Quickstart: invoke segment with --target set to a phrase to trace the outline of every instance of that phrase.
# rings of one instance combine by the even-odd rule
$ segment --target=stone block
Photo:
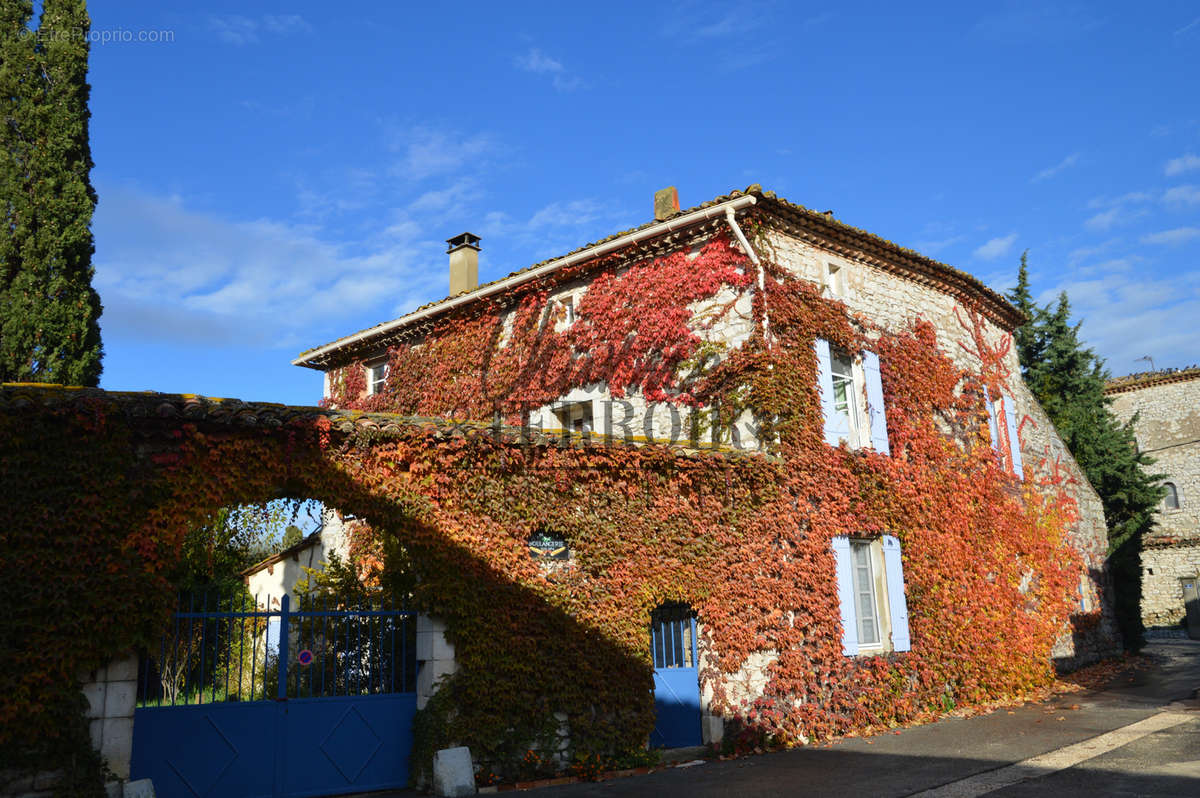
[[[136,682],[138,674],[138,659],[136,655],[129,656],[115,660],[109,663],[106,670],[106,681],[112,682],[117,681],[129,681]]]
[[[127,718],[107,718],[103,720],[103,736],[100,752],[113,773],[121,779],[129,778],[132,745],[133,717]]]
[[[34,776],[33,783],[33,789],[36,791],[51,791],[63,781],[63,771],[41,771]]]
[[[416,659],[422,661],[428,661],[434,659],[434,642],[435,633],[431,631],[418,631],[416,635]]]
[[[105,783],[105,794],[106,798],[123,798],[123,782],[114,780]]]
[[[89,719],[100,718],[104,717],[107,691],[105,682],[92,682],[84,685],[81,690],[88,702],[88,706],[85,716]]]
[[[721,716],[704,715],[702,718],[702,741],[706,744],[717,744],[723,742],[724,728],[724,720]]]
[[[155,790],[151,779],[140,779],[138,780],[125,783],[122,798],[156,798]]]
[[[103,739],[103,718],[98,718],[89,721],[89,730],[92,746],[95,750],[100,750]]]
[[[434,633],[432,637],[433,650],[431,659],[440,660],[455,660],[455,652],[454,645],[448,641],[443,633]]]
[[[133,717],[136,700],[136,681],[109,681],[107,685],[104,713],[105,718]]]
[[[426,632],[446,632],[446,626],[444,622],[439,619],[424,615],[417,615],[417,633]]]
[[[476,792],[473,767],[468,747],[457,747],[440,750],[434,754],[433,769],[433,793],[439,796],[473,796]]]

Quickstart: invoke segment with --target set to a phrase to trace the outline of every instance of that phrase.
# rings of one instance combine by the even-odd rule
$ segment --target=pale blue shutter
[[[883,454],[890,454],[879,361],[877,354],[866,350],[863,354],[863,368],[866,385],[871,440],[874,450]]]
[[[818,367],[817,376],[820,396],[824,429],[824,438],[829,445],[837,447],[840,441],[849,437],[849,429],[845,418],[835,412],[830,346],[828,341],[819,338],[814,341]]]
[[[858,654],[858,640],[853,583],[853,569],[849,537],[839,536],[831,539],[835,557],[838,593],[843,631],[843,653],[849,657]]]
[[[909,651],[911,648],[900,545],[899,541],[895,536],[885,535],[882,540],[885,573],[887,585],[893,651]]]
[[[985,386],[984,391],[985,403],[989,418],[989,428],[992,448],[996,451],[997,455],[1000,453],[1000,443],[998,435],[998,426],[995,406],[991,399]]]
[[[1013,398],[1009,396],[1003,396],[1003,403],[1012,459],[1013,474],[1023,479],[1023,472],[1017,423],[1013,407],[1014,403]]]

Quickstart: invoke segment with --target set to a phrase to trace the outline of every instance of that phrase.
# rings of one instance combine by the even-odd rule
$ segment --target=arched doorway
[[[656,721],[651,737],[651,747],[672,748],[701,745],[701,717],[696,626],[696,615],[688,603],[670,602],[661,605],[651,613],[650,639],[654,670]]]

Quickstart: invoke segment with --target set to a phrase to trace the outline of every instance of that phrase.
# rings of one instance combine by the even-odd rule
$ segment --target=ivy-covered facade
[[[13,661],[0,675],[0,747],[4,771],[80,763],[89,738],[77,675],[157,642],[172,607],[167,579],[184,535],[220,507],[287,497],[311,499],[359,519],[350,551],[362,577],[385,585],[403,563],[414,609],[440,623],[455,659],[415,721],[414,771],[427,769],[434,750],[467,744],[480,768],[512,778],[532,759],[584,772],[642,751],[657,728],[656,674],[677,665],[694,667],[702,739],[790,745],[929,719],[957,707],[1028,694],[1048,684],[1054,670],[1118,649],[1106,592],[1101,505],[1020,379],[1010,333],[1023,320],[1005,301],[969,276],[753,187],[656,222],[300,356],[329,375],[325,409],[21,385],[0,387],[0,508],[6,516],[0,595],[11,609],[0,622],[0,642]],[[651,638],[651,618],[678,621],[679,638]]]
[[[684,211],[671,209],[649,224],[300,355],[295,363],[325,371],[328,406],[500,423],[552,434],[586,448],[621,442],[746,451],[731,472],[768,467],[775,475],[769,498],[717,521],[694,517],[685,491],[630,527],[594,510],[575,517],[517,498],[472,517],[531,561],[538,558],[521,544],[542,536],[571,550],[565,564],[524,563],[532,583],[547,584],[554,606],[602,606],[619,637],[644,663],[663,665],[647,630],[656,607],[681,604],[695,612],[703,740],[717,741],[730,721],[788,743],[901,722],[966,703],[1021,693],[1046,683],[1053,663],[1068,668],[1120,649],[1109,605],[1103,510],[1097,498],[1020,377],[1012,336],[1023,315],[971,276],[753,187]],[[443,713],[464,723],[445,739],[471,743],[489,763],[496,743],[473,731],[476,703],[511,671],[483,648],[447,679]],[[603,496],[604,488],[582,473],[555,475],[567,495]],[[570,716],[560,733],[577,734],[577,716],[543,695],[546,718]],[[448,624],[451,641],[471,648],[470,635]]]

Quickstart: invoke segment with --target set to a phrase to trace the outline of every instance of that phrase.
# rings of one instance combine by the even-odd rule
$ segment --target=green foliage
[[[1029,287],[1026,255],[1022,255],[1017,285],[1007,298],[1030,316],[1031,321],[1015,333],[1024,381],[1049,415],[1061,437],[1103,502],[1107,526],[1118,619],[1127,647],[1137,650],[1143,643],[1140,616],[1140,537],[1152,526],[1154,510],[1162,498],[1161,475],[1148,472],[1154,461],[1138,452],[1131,420],[1124,424],[1111,413],[1104,389],[1109,376],[1102,359],[1079,340],[1079,324],[1071,321],[1071,307],[1065,291],[1053,305],[1039,306],[1033,302]]]
[[[83,0],[45,0],[36,35],[29,27],[33,5],[27,0],[4,2],[0,17],[0,116],[0,194],[4,225],[0,225],[0,381],[30,381],[95,386],[101,373],[100,300],[92,286],[94,245],[90,226],[96,198],[89,176],[92,165],[88,133],[90,88],[87,82],[89,18]]]
[[[241,571],[291,544],[287,542],[288,530],[294,529],[295,543],[303,538],[303,533],[293,524],[287,523],[294,518],[300,503],[296,501],[278,500],[221,508],[212,514],[206,522],[189,530],[183,541],[180,559],[170,574],[171,582],[182,592],[214,589],[224,594],[231,594],[242,584]]]

